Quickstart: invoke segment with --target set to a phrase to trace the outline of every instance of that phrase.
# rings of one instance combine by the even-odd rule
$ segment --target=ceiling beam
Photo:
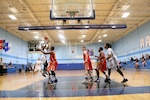
[[[111,15],[113,10],[115,9],[116,5],[118,5],[119,2],[120,4],[120,0],[118,0],[114,5],[110,12],[106,18],[103,23],[105,23]],[[90,42],[92,43],[95,39],[95,37],[96,39],[99,34],[100,30],[97,30],[97,31],[93,37]]]
[[[29,12],[30,14],[33,18],[34,20],[35,18],[36,22],[38,22],[41,27],[41,24],[39,20],[37,19],[32,11],[24,0],[19,0],[19,2],[25,6]],[[50,36],[45,30],[44,32],[49,38],[52,43],[55,42],[53,40]]]

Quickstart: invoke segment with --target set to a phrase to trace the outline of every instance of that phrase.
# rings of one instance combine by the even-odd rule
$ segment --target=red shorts
[[[103,60],[102,62],[101,60],[98,66],[98,67],[102,72],[107,70],[106,65],[106,60]]]
[[[58,62],[56,61],[52,61],[54,62],[50,62],[49,66],[47,67],[47,71],[51,71],[49,70],[55,71],[57,68]]]
[[[84,63],[85,69],[86,70],[92,70],[92,65],[91,61]]]

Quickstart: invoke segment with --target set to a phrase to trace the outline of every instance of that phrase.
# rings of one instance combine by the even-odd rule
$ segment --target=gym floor
[[[54,84],[48,84],[48,78],[44,78],[39,72],[37,75],[32,75],[32,72],[23,73],[18,73],[6,74],[2,76],[0,76],[0,90],[1,88],[0,95],[0,99],[5,100],[17,100],[15,99],[24,100],[28,100],[26,99],[35,100],[49,100],[47,99],[61,100],[65,99],[72,100],[82,100],[86,99],[88,100],[103,99],[107,99],[111,100],[115,99],[124,100],[139,100],[144,99],[149,100],[150,94],[150,80],[149,76],[150,76],[149,70],[131,70],[125,69],[127,70],[123,70],[125,75],[128,79],[129,81],[123,84],[121,83],[122,79],[122,78],[114,69],[112,72],[111,79],[111,83],[105,83],[104,81],[104,77],[102,73],[100,74],[101,78],[100,77],[100,82],[97,83],[93,82],[86,84],[81,84],[84,80],[84,71],[82,70],[78,70],[60,71],[56,71],[58,79],[58,83]],[[92,75],[95,75],[94,71]]]

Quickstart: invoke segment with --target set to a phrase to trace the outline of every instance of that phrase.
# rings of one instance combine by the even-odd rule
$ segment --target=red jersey
[[[56,59],[55,52],[53,50],[52,53],[50,55],[50,60],[51,62],[56,61]]]
[[[101,51],[99,56],[99,60],[100,60],[99,66],[102,72],[106,70],[106,59],[105,55],[103,51]]]
[[[57,69],[58,61],[57,63],[55,52],[53,50],[50,54],[50,63],[48,68],[47,69],[48,71],[52,69],[55,70]]]
[[[88,69],[91,70],[92,70],[92,65],[89,54],[87,51],[83,51],[83,54],[84,64],[87,63],[88,65]]]

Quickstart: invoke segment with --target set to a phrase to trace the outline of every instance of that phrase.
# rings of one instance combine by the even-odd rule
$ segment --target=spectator
[[[126,64],[127,64],[125,58],[123,63]]]
[[[137,58],[135,61],[135,68],[138,69],[139,69],[140,64],[139,66],[139,60]]]
[[[145,58],[142,57],[141,59],[142,63],[142,67],[146,66],[146,63]]]
[[[130,61],[134,61],[133,57],[131,57]]]
[[[10,61],[11,62],[7,65],[10,67],[12,67],[12,62]]]
[[[133,61],[136,61],[137,59],[134,55]]]
[[[0,59],[0,74],[2,77],[3,73],[3,62],[1,57]]]
[[[146,59],[150,59],[150,55],[148,54],[146,54]]]

